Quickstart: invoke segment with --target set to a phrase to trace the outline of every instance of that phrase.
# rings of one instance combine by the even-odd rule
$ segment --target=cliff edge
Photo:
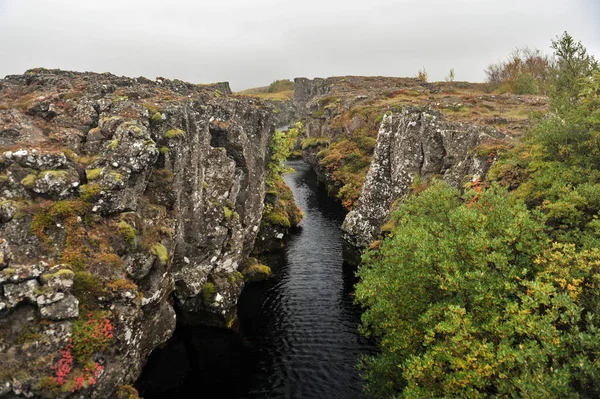
[[[114,397],[138,377],[149,353],[173,334],[176,316],[187,322],[226,327],[235,323],[237,300],[244,283],[240,271],[253,248],[263,212],[269,145],[273,132],[272,109],[258,100],[232,97],[227,83],[196,85],[175,80],[118,77],[113,75],[36,69],[0,80],[0,396],[10,398],[22,397],[65,398],[70,397],[101,398]]]

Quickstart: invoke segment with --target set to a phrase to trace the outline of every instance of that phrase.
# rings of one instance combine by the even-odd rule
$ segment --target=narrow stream
[[[345,214],[340,205],[328,197],[323,187],[319,186],[316,176],[307,164],[299,161],[289,163],[297,172],[285,176],[286,182],[293,191],[296,201],[305,214],[301,230],[287,239],[285,252],[268,260],[274,268],[276,277],[266,283],[247,286],[240,299],[240,316],[242,331],[253,347],[258,349],[256,370],[253,374],[249,393],[244,398],[312,398],[343,399],[361,398],[361,380],[355,368],[359,356],[369,350],[369,344],[357,333],[357,326],[360,320],[359,310],[353,303],[354,270],[344,265],[342,257],[342,241],[339,230]]]
[[[344,264],[342,257],[342,242],[339,229],[345,214],[341,206],[329,197],[308,165],[299,160],[288,164],[297,171],[284,176],[305,216],[302,227],[287,237],[285,250],[269,256],[267,262],[273,269],[274,277],[266,281],[246,285],[239,302],[240,332],[179,325],[174,335],[163,348],[153,352],[136,387],[145,399],[151,399],[215,397],[237,399],[267,399],[273,398],[306,399],[360,399],[362,382],[355,367],[360,355],[368,352],[373,348],[356,332],[361,312],[353,303],[354,270]]]

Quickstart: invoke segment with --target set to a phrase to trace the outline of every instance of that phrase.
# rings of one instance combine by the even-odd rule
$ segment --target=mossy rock
[[[238,213],[230,208],[226,206],[223,208],[225,218],[229,221],[232,220],[239,221],[240,219],[240,217]]]
[[[75,274],[72,270],[68,269],[61,269],[56,272],[48,274],[43,274],[41,277],[42,283],[46,283],[51,280],[59,278],[72,279],[74,279],[75,275]]]
[[[284,228],[291,228],[291,223],[288,217],[285,213],[273,211],[263,216],[263,220],[268,224],[275,226],[280,226]]]
[[[43,178],[47,176],[48,176],[53,179],[56,179],[67,178],[69,174],[69,171],[65,170],[45,170],[41,172],[40,171],[39,178]]]
[[[156,123],[158,123],[162,121],[163,120],[162,115],[160,112],[155,112],[151,118],[151,122]]]
[[[216,296],[216,288],[213,282],[207,282],[202,286],[201,290],[202,300],[204,305],[209,306],[213,303]]]
[[[125,221],[119,221],[117,224],[117,231],[125,240],[130,246],[134,246],[137,234],[137,230]],[[161,244],[156,244],[159,245]]]
[[[76,296],[79,301],[81,306],[88,309],[96,308],[97,306],[96,299],[104,295],[104,289],[103,284],[99,279],[89,272],[83,271],[74,271],[72,293]]]
[[[236,285],[245,280],[243,274],[237,271],[234,272],[229,274],[228,274],[227,278],[228,278],[229,283]]]
[[[92,169],[86,170],[86,177],[88,181],[91,180],[95,180],[99,178],[104,168],[96,168]]]
[[[242,274],[246,282],[252,282],[266,280],[272,276],[272,271],[270,267],[259,263],[249,264],[244,270],[243,268]]]
[[[157,257],[161,265],[166,265],[168,261],[169,258],[167,249],[164,245],[160,243],[155,243],[151,248],[151,253]]]
[[[107,148],[111,150],[116,150],[118,148],[119,144],[119,140],[115,139],[113,139],[107,144]]]
[[[179,129],[171,129],[167,131],[166,131],[163,136],[166,139],[172,139],[181,138],[185,137],[185,133],[183,130]]]
[[[90,202],[95,200],[99,194],[101,190],[101,187],[97,184],[93,183],[91,184],[87,184],[80,186],[79,192],[79,196],[83,201],[87,201]]]
[[[37,181],[38,175],[37,174],[30,174],[23,178],[20,183],[23,186],[26,188],[31,188],[35,185],[36,179]]]

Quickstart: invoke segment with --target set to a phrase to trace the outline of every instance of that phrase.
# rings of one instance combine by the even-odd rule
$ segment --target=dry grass
[[[263,100],[284,101],[294,100],[294,91],[292,90],[273,93],[260,92],[256,92],[256,89],[251,89],[244,91],[235,93],[236,96],[256,98]]]

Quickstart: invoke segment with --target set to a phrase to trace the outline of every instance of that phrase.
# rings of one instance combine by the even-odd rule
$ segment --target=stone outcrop
[[[404,199],[408,195],[415,178],[424,181],[436,175],[453,186],[460,187],[467,182],[482,179],[494,160],[494,154],[478,149],[506,141],[506,135],[491,129],[469,124],[446,121],[440,113],[432,110],[406,107],[402,112],[385,115],[380,127],[373,158],[358,203],[345,219],[342,229],[345,241],[355,248],[363,249],[376,239],[380,232],[381,225],[388,216],[394,202]]]
[[[272,106],[253,99],[233,97],[227,84],[199,85],[164,79],[126,78],[113,75],[38,69],[0,80],[0,388],[2,397],[112,398],[119,387],[134,382],[151,351],[171,336],[175,326],[174,303],[184,320],[225,327],[234,323],[237,300],[245,281],[240,271],[254,245],[263,212],[264,183],[273,128]]]

